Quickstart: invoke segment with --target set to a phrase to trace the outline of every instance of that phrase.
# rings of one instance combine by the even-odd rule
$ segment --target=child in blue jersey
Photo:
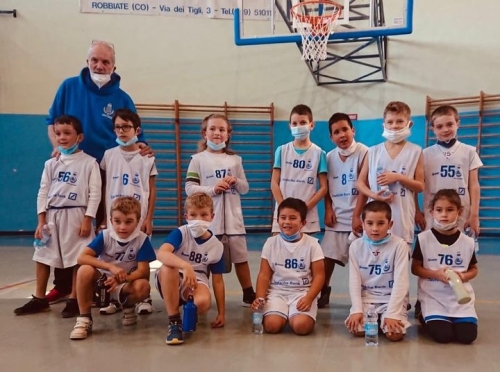
[[[301,230],[306,223],[307,206],[305,202],[296,198],[285,198],[278,207],[278,221],[281,233],[267,239],[262,251],[260,268],[257,281],[256,292],[257,297],[252,306],[255,311],[264,301],[264,317],[263,322],[264,330],[268,333],[279,333],[288,322],[293,332],[299,335],[307,335],[314,330],[317,312],[317,298],[324,282],[324,257],[317,239],[301,232]]]
[[[403,339],[409,325],[407,311],[407,294],[409,290],[408,255],[408,246],[402,238],[392,235],[388,232],[392,225],[392,216],[391,207],[384,201],[372,201],[365,205],[362,212],[362,219],[364,231],[363,237],[354,241],[350,247],[349,270],[349,289],[352,306],[350,310],[350,314],[345,323],[350,332],[357,337],[364,337],[363,323],[364,315],[370,305],[374,305],[380,318],[380,327],[389,341],[399,341]]]
[[[319,217],[317,207],[318,202],[323,199],[328,190],[327,181],[327,164],[325,151],[310,141],[310,132],[315,128],[311,109],[305,105],[301,104],[292,108],[290,116],[290,128],[294,141],[288,143],[278,147],[275,152],[275,159],[272,173],[271,190],[276,203],[275,214],[273,220],[272,232],[278,234],[280,230],[276,213],[278,206],[285,198],[292,197],[300,199],[306,203],[308,210],[305,226],[301,229],[304,233],[315,233],[320,231]],[[319,181],[319,189],[316,188]]]
[[[318,308],[322,308],[328,305],[331,288],[329,284],[336,264],[343,267],[347,264],[349,255],[349,236],[351,231],[359,237],[362,233],[362,227],[359,216],[353,216],[353,212],[357,204],[365,205],[367,199],[363,194],[359,194],[355,184],[363,161],[368,149],[365,145],[358,143],[354,140],[354,129],[349,116],[343,113],[335,113],[329,120],[330,137],[337,147],[327,154],[328,174],[328,192],[325,196],[325,234],[321,242],[321,246],[325,257],[325,283],[318,301]]]
[[[104,283],[108,288],[112,298],[119,302],[123,307],[122,324],[126,327],[137,323],[137,317],[135,310],[135,304],[143,300],[149,295],[150,289],[149,280],[145,279],[149,276],[149,262],[154,261],[156,257],[148,236],[137,228],[140,220],[141,212],[141,204],[132,197],[122,197],[117,199],[112,203],[110,220],[111,228],[101,231],[98,235],[78,257],[79,267],[76,284],[76,289],[80,312],[73,330],[70,335],[70,339],[75,340],[85,339],[92,330],[93,324],[91,310],[94,286],[103,273],[108,277]]]
[[[169,319],[168,335],[165,342],[170,345],[178,345],[184,342],[182,331],[182,322],[179,310],[180,304],[192,294],[199,314],[206,313],[211,307],[211,296],[209,288],[209,277],[212,273],[212,283],[218,311],[217,317],[211,324],[212,328],[224,327],[225,318],[225,290],[223,276],[224,270],[223,245],[209,229],[214,216],[212,198],[206,193],[194,193],[187,198],[185,204],[185,217],[187,224],[179,227],[171,232],[157,252],[157,258],[163,265],[156,271],[156,282],[157,288],[164,301]]]
[[[418,277],[418,298],[421,304],[421,315],[419,319],[425,326],[434,341],[441,343],[447,343],[454,341],[464,344],[471,344],[477,337],[477,316],[474,306],[475,295],[470,281],[478,275],[477,261],[474,251],[474,243],[473,239],[461,233],[458,227],[459,217],[463,210],[460,196],[455,189],[442,189],[435,194],[429,205],[433,219],[432,228],[423,232],[418,235],[412,262],[412,273]],[[447,270],[454,270],[459,276],[472,300],[465,304],[459,304],[449,283]]]
[[[49,226],[51,237],[46,245],[35,250],[33,258],[36,263],[36,273],[37,283],[35,295],[27,304],[13,311],[18,315],[29,314],[49,310],[49,303],[45,294],[51,267],[63,269],[67,268],[72,271],[72,282],[75,283],[77,270],[77,259],[80,253],[94,237],[92,225],[101,197],[101,179],[97,163],[94,158],[86,154],[78,148],[83,138],[81,122],[75,117],[69,116],[61,116],[55,120],[54,129],[58,144],[58,150],[62,153],[59,158],[51,158],[45,164],[41,179],[37,200],[38,224],[35,233],[35,239],[42,239],[42,232]],[[74,317],[79,313],[74,284],[65,307],[61,313],[64,318]]]

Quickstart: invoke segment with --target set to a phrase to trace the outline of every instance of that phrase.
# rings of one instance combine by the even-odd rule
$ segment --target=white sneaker
[[[142,315],[146,315],[151,314],[155,311],[154,307],[152,305],[152,301],[151,297],[149,297],[143,301],[136,304],[136,309],[138,314]]]
[[[73,330],[70,335],[70,339],[75,340],[87,339],[88,334],[92,332],[92,325],[93,323],[91,319],[87,317],[77,317],[76,322],[76,323]]]
[[[124,326],[128,326],[133,325],[137,323],[137,315],[135,311],[135,307],[131,307],[127,308],[123,308],[122,325]]]
[[[122,310],[122,305],[117,302],[110,302],[109,306],[104,308],[100,308],[99,313],[102,315],[111,315]]]

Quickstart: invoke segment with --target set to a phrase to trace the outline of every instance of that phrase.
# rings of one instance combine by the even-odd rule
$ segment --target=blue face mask
[[[123,147],[129,146],[134,144],[138,141],[138,137],[136,136],[135,136],[128,141],[126,142],[121,141],[119,138],[116,138],[116,142],[121,146],[125,146]]]
[[[293,242],[298,240],[299,239],[300,239],[301,234],[299,230],[298,232],[292,235],[287,235],[282,232],[280,232],[280,235],[282,239],[288,242]]]
[[[450,148],[457,142],[457,138],[452,138],[451,140],[447,141],[442,141],[438,140],[437,143],[439,145],[446,148]]]
[[[378,246],[387,243],[391,238],[391,234],[388,234],[387,236],[382,239],[375,241],[369,238],[368,236],[364,235],[363,234],[363,239],[371,245],[376,246]]]
[[[221,144],[216,144],[211,141],[207,138],[207,145],[211,150],[215,151],[219,151],[225,148],[226,147],[226,143],[224,142],[219,143]]]
[[[299,140],[301,140],[307,138],[309,135],[311,130],[311,126],[309,125],[302,125],[304,126],[299,126],[291,127],[291,132],[292,136]]]
[[[70,155],[74,153],[78,148],[78,143],[77,141],[74,145],[69,148],[66,148],[66,149],[61,146],[58,146],[58,149],[61,154],[66,155]]]

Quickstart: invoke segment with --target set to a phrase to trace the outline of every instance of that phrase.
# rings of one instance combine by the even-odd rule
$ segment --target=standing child
[[[100,229],[106,229],[112,203],[117,197],[128,196],[136,198],[141,204],[141,217],[138,228],[148,235],[152,235],[154,209],[155,205],[156,193],[155,179],[158,174],[155,164],[155,158],[141,155],[137,136],[141,133],[141,121],[139,116],[130,109],[117,109],[112,119],[119,146],[106,150],[100,165],[104,173],[103,183],[105,190],[104,194],[105,212],[104,218],[100,225]],[[149,314],[153,313],[152,301],[149,296],[145,301],[137,304],[139,314]],[[112,314],[121,309],[118,303],[112,302],[108,307],[100,310],[100,314]]]
[[[119,303],[123,308],[122,325],[127,326],[136,324],[137,318],[135,311],[136,302],[142,301],[149,295],[150,289],[149,278],[150,267],[149,262],[154,261],[156,257],[148,236],[137,228],[141,219],[141,205],[134,197],[119,197],[113,201],[110,210],[110,218],[111,228],[103,230],[99,234],[78,257],[78,262],[81,266],[78,271],[76,286],[80,314],[70,335],[70,339],[76,340],[85,339],[92,330],[93,319],[92,321],[91,309],[94,286],[101,276],[105,274],[107,278],[104,284],[109,287],[110,297]]]
[[[396,101],[388,104],[384,111],[383,137],[387,138],[385,142],[370,148],[364,162],[356,185],[360,192],[374,200],[384,201],[390,204],[394,223],[391,229],[392,233],[403,238],[409,245],[413,244],[415,225],[415,194],[424,191],[424,175],[422,153],[421,147],[406,140],[410,134],[410,129],[412,125],[410,108],[405,103]],[[361,205],[354,210],[354,216],[359,216]]]
[[[204,119],[201,127],[202,139],[199,144],[198,153],[192,156],[187,173],[185,191],[188,196],[200,192],[206,193],[213,198],[215,217],[210,227],[211,231],[219,238],[225,233],[229,239],[231,260],[234,264],[237,277],[243,291],[242,306],[249,307],[255,299],[255,294],[252,284],[250,273],[244,223],[240,195],[246,194],[250,189],[243,169],[241,157],[229,149],[232,128],[228,120],[224,115],[212,114]]]
[[[358,143],[354,140],[355,131],[349,116],[343,113],[336,113],[329,119],[329,128],[331,141],[336,144],[336,148],[327,154],[328,174],[328,192],[325,197],[325,233],[321,243],[321,247],[325,256],[325,283],[318,301],[318,308],[323,308],[328,304],[331,290],[329,284],[336,263],[343,267],[347,264],[349,255],[349,243],[348,238],[351,231],[359,235],[363,232],[359,217],[354,218],[353,212],[357,203],[366,204],[366,198],[363,194],[360,196],[355,186],[358,174],[368,149],[365,145]]]
[[[403,339],[409,325],[407,311],[407,294],[409,290],[408,257],[408,246],[404,240],[387,232],[393,226],[391,208],[386,202],[378,201],[372,201],[364,206],[362,214],[364,233],[363,237],[354,241],[350,246],[349,275],[349,291],[352,304],[350,314],[345,323],[350,332],[359,337],[364,336],[363,325],[363,316],[370,305],[374,304],[380,317],[380,327],[390,341],[399,341]]]
[[[431,228],[433,219],[431,212],[427,207],[438,190],[448,188],[456,189],[460,197],[463,210],[458,219],[458,228],[462,231],[469,226],[478,237],[479,233],[479,217],[480,187],[478,177],[478,169],[483,165],[474,147],[462,143],[457,140],[457,130],[459,126],[459,118],[457,110],[452,106],[440,106],[432,112],[430,122],[437,139],[437,143],[423,150],[423,157],[425,176],[424,207],[425,219],[417,205],[416,223],[423,230]]]
[[[266,333],[279,333],[288,321],[293,332],[299,335],[307,335],[314,330],[317,312],[317,297],[323,285],[325,276],[324,271],[323,255],[318,240],[300,231],[306,224],[307,206],[304,201],[294,198],[286,198],[278,205],[278,222],[280,229],[280,234],[267,239],[262,251],[260,269],[257,281],[257,297],[253,305],[254,310],[261,306],[261,302],[265,299],[263,326]]]
[[[310,140],[310,133],[314,127],[312,111],[308,106],[301,104],[292,108],[290,116],[290,126],[291,134],[295,137],[293,141],[278,147],[275,152],[275,159],[272,173],[271,188],[273,196],[276,201],[276,206],[272,229],[273,234],[280,232],[277,214],[278,205],[286,198],[291,197],[301,199],[306,203],[308,211],[305,225],[302,231],[306,233],[315,233],[320,231],[319,217],[317,207],[317,203],[328,193],[326,153]],[[317,190],[317,181],[319,181],[319,189]]]
[[[38,224],[35,233],[35,238],[42,239],[42,230],[46,224],[50,227],[51,238],[44,247],[35,250],[33,258],[36,263],[36,277],[37,281],[35,294],[31,300],[23,306],[14,310],[16,315],[24,315],[49,310],[49,304],[45,297],[46,289],[51,267],[60,268],[73,268],[72,290],[66,305],[61,314],[63,318],[75,317],[78,313],[75,284],[77,269],[77,258],[80,253],[94,237],[92,221],[95,216],[101,197],[101,179],[98,165],[94,158],[86,154],[77,148],[83,139],[82,126],[77,118],[70,116],[61,116],[55,120],[54,127],[55,135],[61,155],[57,158],[51,158],[45,163],[37,199]]]
[[[460,195],[453,189],[443,189],[436,192],[429,205],[433,219],[432,228],[419,234],[413,254],[412,267],[412,273],[418,277],[418,297],[421,304],[421,321],[425,326],[434,340],[439,343],[448,343],[455,340],[463,344],[471,344],[477,337],[477,316],[474,306],[474,292],[470,282],[478,273],[477,261],[475,256],[473,239],[461,233],[458,228],[460,215],[463,211]],[[459,304],[448,281],[447,269],[457,273],[471,297],[471,301],[466,304]]]
[[[163,265],[156,271],[156,282],[157,288],[164,301],[169,319],[168,335],[165,343],[171,345],[183,344],[182,323],[179,309],[180,304],[187,300],[189,295],[192,294],[199,314],[207,313],[211,306],[211,296],[209,288],[209,277],[212,273],[212,283],[218,310],[218,314],[215,321],[211,323],[212,328],[224,327],[225,318],[225,291],[223,277],[224,268],[223,251],[223,245],[209,229],[212,224],[214,213],[213,202],[210,196],[204,193],[194,193],[187,198],[185,204],[185,217],[187,224],[179,227],[170,233],[158,251],[157,256]]]

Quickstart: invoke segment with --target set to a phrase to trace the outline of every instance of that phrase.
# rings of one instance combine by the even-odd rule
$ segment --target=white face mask
[[[100,74],[90,71],[90,75],[93,82],[100,88],[101,88],[108,83],[111,79],[111,74]]]
[[[353,139],[351,144],[347,149],[343,149],[339,148],[339,150],[338,150],[341,155],[347,157],[351,155],[355,152],[357,146],[357,142]]]
[[[198,220],[187,220],[187,222],[188,228],[191,234],[194,238],[198,238],[202,236],[202,235],[206,233],[211,223],[210,221]]]
[[[309,135],[311,130],[311,126],[309,125],[302,125],[304,126],[299,126],[291,127],[291,133],[295,138],[296,139],[301,140],[307,138]]]
[[[388,140],[390,142],[394,143],[398,143],[406,139],[410,136],[411,133],[410,128],[409,122],[408,125],[403,128],[399,130],[390,130],[385,128],[385,126],[384,125],[384,130],[382,136]]]
[[[113,239],[121,243],[128,243],[134,239],[139,235],[140,231],[139,229],[136,229],[129,237],[125,238],[120,238],[113,228],[111,228],[110,230],[109,228],[110,235]]]
[[[458,219],[457,219],[454,221],[447,224],[442,224],[435,219],[433,219],[433,227],[434,227],[439,230],[444,231],[448,231],[453,229],[457,227],[458,225]]]

